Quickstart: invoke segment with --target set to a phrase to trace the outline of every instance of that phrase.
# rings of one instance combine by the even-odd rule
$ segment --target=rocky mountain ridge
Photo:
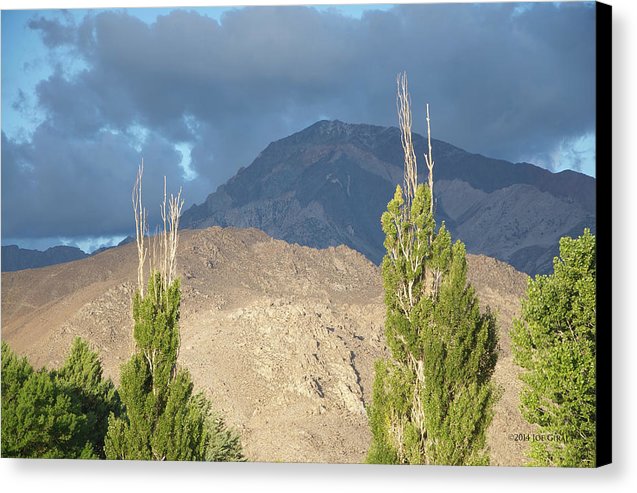
[[[267,146],[248,167],[243,168],[202,203],[185,211],[181,222],[187,229],[214,226],[257,227],[275,238],[319,248],[344,244],[360,252],[378,265],[384,253],[380,218],[397,184],[402,183],[403,157],[399,129],[362,124],[349,124],[338,121],[321,121],[301,131]],[[531,275],[550,272],[560,236],[578,236],[586,226],[595,230],[595,179],[572,171],[553,173],[528,163],[515,164],[470,153],[438,140],[433,140],[436,213],[438,222],[444,220],[455,238],[463,240],[469,252],[498,258]],[[426,139],[414,133],[414,143],[417,156],[423,156]],[[420,181],[426,181],[422,164]]]
[[[65,246],[55,246],[43,251],[19,248],[17,245],[7,245],[1,247],[2,263],[2,272],[6,272],[27,269],[43,267],[72,261],[82,259],[89,255],[77,247]]]
[[[63,245],[51,247],[44,251],[20,248],[16,245],[6,245],[1,247],[1,253],[2,257],[1,268],[2,272],[9,272],[44,267],[82,259],[102,252],[114,247],[102,247],[91,253],[87,253],[77,247]],[[128,236],[116,246],[120,246],[133,241],[133,237]]]

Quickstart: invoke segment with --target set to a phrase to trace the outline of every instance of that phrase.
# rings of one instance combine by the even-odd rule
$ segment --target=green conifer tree
[[[211,409],[206,422],[206,427],[209,433],[209,440],[206,455],[206,460],[213,462],[225,461],[238,462],[243,462],[247,460],[243,454],[239,433],[227,426],[223,417]]]
[[[521,318],[514,321],[512,339],[515,362],[525,370],[521,375],[524,386],[521,395],[521,410],[526,420],[539,426],[542,439],[531,442],[529,454],[531,465],[577,467],[595,467],[596,397],[595,363],[596,357],[596,259],[595,236],[587,229],[578,239],[563,237],[560,241],[560,256],[554,259],[554,272],[550,275],[539,275],[529,281],[526,297],[523,301]]]
[[[26,381],[33,372],[33,369],[25,357],[19,357],[14,353],[6,342],[2,341],[1,346],[2,368],[1,381],[2,403],[2,411],[3,417],[14,404],[20,390]]]
[[[372,441],[367,460],[372,463],[469,465],[489,463],[484,434],[491,421],[496,393],[491,380],[497,358],[495,318],[488,312],[481,315],[474,289],[467,283],[465,246],[460,242],[453,243],[443,223],[437,230],[433,214],[433,162],[431,151],[428,108],[429,154],[424,156],[430,174],[428,186],[416,183],[416,161],[411,140],[411,116],[405,74],[399,77],[398,105],[405,159],[405,187],[397,186],[395,194],[381,220],[387,253],[382,262],[382,272],[387,312],[384,332],[393,357],[376,362],[372,404],[369,413]]]
[[[25,358],[18,358],[4,341],[2,345],[2,457],[41,458],[101,458],[108,413],[118,411],[117,398],[112,383],[102,380],[102,369],[96,354],[89,350],[85,342],[77,339],[74,343],[69,356],[61,369],[50,371],[44,369],[35,372]]]
[[[94,454],[100,458],[104,458],[104,440],[108,427],[108,419],[111,412],[118,417],[121,413],[121,405],[119,397],[111,380],[104,380],[102,368],[97,353],[91,350],[87,342],[78,337],[74,341],[71,348],[70,354],[65,363],[56,373],[58,382],[65,387],[68,393],[77,404],[82,415],[86,416],[87,421],[86,432],[86,438],[92,445]]]

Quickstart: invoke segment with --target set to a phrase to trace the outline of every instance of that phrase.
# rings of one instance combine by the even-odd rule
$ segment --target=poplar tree
[[[122,417],[111,416],[105,443],[106,457],[112,459],[153,460],[204,460],[209,437],[205,424],[208,409],[207,403],[202,395],[193,395],[193,386],[188,370],[176,366],[180,343],[179,325],[181,296],[180,283],[175,274],[178,223],[183,203],[180,194],[176,197],[171,196],[167,210],[165,181],[164,186],[164,199],[161,210],[164,227],[162,233],[154,237],[150,253],[146,244],[146,212],[142,204],[143,163],[139,170],[132,197],[136,226],[136,243],[138,250],[138,288],[133,297],[133,337],[135,348],[131,359],[121,367],[119,394],[126,411]],[[150,261],[148,281],[145,291],[144,276],[147,257]]]
[[[105,449],[107,458],[141,460],[204,460],[209,437],[205,425],[208,406],[202,395],[193,395],[193,386],[188,370],[176,367],[179,344],[179,318],[180,288],[178,278],[166,285],[160,273],[156,273],[149,279],[147,292],[143,296],[138,290],[133,301],[134,331],[136,351],[128,362],[122,367],[119,393],[126,412],[124,416],[110,419]]]
[[[134,352],[130,360],[122,366],[119,393],[125,411],[121,417],[111,415],[105,443],[106,457],[111,459],[154,460],[243,460],[238,435],[227,429],[221,418],[214,420],[209,402],[202,393],[194,393],[192,380],[187,369],[179,367],[177,363],[180,345],[179,327],[181,296],[180,280],[176,275],[176,259],[179,219],[183,203],[180,192],[176,197],[171,196],[167,205],[165,180],[164,185],[164,199],[161,210],[164,231],[152,238],[150,247],[147,246],[146,212],[142,204],[143,163],[138,172],[132,198],[136,227],[136,242],[138,254],[138,288],[133,297],[133,328]],[[148,283],[144,282],[147,259],[149,264]]]
[[[530,465],[577,467],[595,467],[596,393],[595,364],[596,358],[596,257],[595,236],[587,228],[578,239],[563,237],[560,241],[560,256],[554,258],[554,273],[549,275],[539,275],[529,280],[526,297],[523,301],[521,318],[514,321],[512,339],[515,362],[524,369],[521,378],[524,384],[521,394],[521,409],[524,417],[530,422],[539,426],[538,439],[532,441],[529,450]]]
[[[491,380],[497,358],[496,319],[488,312],[481,314],[474,289],[466,281],[466,254],[464,245],[458,241],[452,244],[451,236],[445,226],[436,227],[433,203],[433,166],[429,112],[427,105],[428,153],[424,155],[429,174],[427,185],[417,183],[416,158],[411,138],[411,114],[406,75],[399,75],[397,104],[405,159],[405,174],[403,188],[399,185],[381,220],[387,252],[382,262],[382,270],[386,309],[385,335],[392,357],[376,362],[372,402],[369,412],[372,441],[366,460],[371,463],[468,465],[489,463],[484,434],[492,419],[496,390]]]

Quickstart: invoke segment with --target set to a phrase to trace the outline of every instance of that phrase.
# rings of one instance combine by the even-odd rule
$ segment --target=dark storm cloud
[[[510,159],[551,152],[566,141],[594,130],[594,11],[589,4],[535,4],[526,11],[513,4],[399,6],[386,12],[368,12],[359,20],[302,7],[242,9],[225,13],[220,22],[194,12],[177,10],[149,25],[124,12],[105,12],[85,17],[83,21],[34,19],[30,25],[51,49],[63,48],[83,60],[85,67],[69,76],[64,56],[52,76],[37,85],[37,99],[47,117],[30,142],[19,144],[3,139],[3,205],[11,204],[10,218],[3,210],[3,227],[14,236],[54,234],[100,234],[121,232],[130,223],[129,190],[141,154],[156,176],[145,179],[150,185],[168,173],[170,183],[181,184],[177,143],[191,145],[192,166],[201,179],[184,184],[188,199],[198,201],[252,160],[265,145],[322,118],[395,125],[395,78],[398,71],[408,70],[417,131],[422,131],[424,102],[431,104],[434,136],[474,152]],[[150,137],[139,153],[135,148],[135,128],[148,128]]]
[[[115,235],[132,230],[131,189],[142,153],[145,160],[145,194],[156,199],[162,192],[164,174],[169,186],[181,182],[180,172],[175,165],[180,159],[174,147],[161,137],[151,136],[140,153],[131,146],[126,136],[103,132],[91,139],[70,140],[50,126],[43,125],[38,128],[30,144],[17,144],[8,140],[2,132],[2,156],[3,162],[2,193],[3,199],[2,220],[4,236],[25,238],[44,236],[50,237],[61,236],[72,237],[88,235]],[[158,222],[159,203],[155,201],[147,207],[154,223]]]

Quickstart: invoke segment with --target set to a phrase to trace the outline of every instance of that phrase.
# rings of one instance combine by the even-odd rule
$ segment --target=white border
[[[637,114],[635,91],[637,87],[635,64],[637,57],[637,3],[633,0],[611,0],[613,11],[613,246],[613,414],[614,464],[598,470],[560,470],[552,469],[408,467],[278,464],[119,463],[111,462],[0,459],[0,488],[5,491],[54,493],[76,491],[123,493],[130,491],[151,492],[171,491],[181,493],[252,491],[300,492],[363,491],[456,492],[481,492],[513,491],[518,492],[576,491],[580,492],[637,491],[637,458],[635,454],[637,406],[636,337],[635,302],[637,275],[634,250],[637,243],[634,190],[637,185],[637,164],[633,156],[637,130],[632,116]],[[298,4],[303,2],[288,0],[203,1],[196,0],[0,0],[0,9],[199,6]],[[329,4],[346,2],[313,0],[311,4]],[[399,3],[435,3],[429,0],[405,1]],[[381,1],[352,1],[348,3],[386,3]]]

